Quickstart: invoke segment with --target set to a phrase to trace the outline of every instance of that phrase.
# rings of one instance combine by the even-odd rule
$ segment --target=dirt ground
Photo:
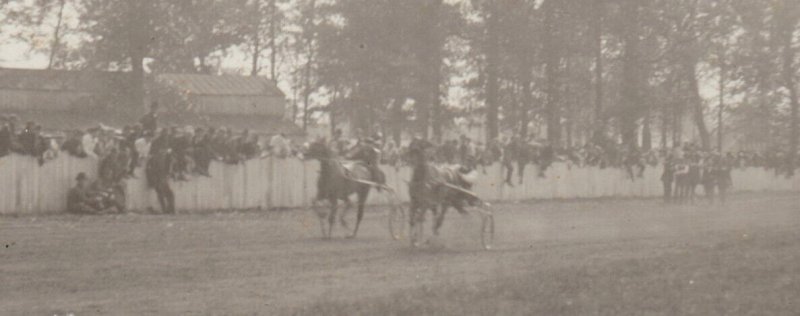
[[[0,217],[0,315],[140,315],[144,314],[175,315],[372,314],[393,312],[397,314],[630,314],[791,314],[800,310],[800,234],[800,196],[793,194],[748,194],[734,197],[727,205],[666,205],[656,200],[634,200],[550,201],[496,206],[496,250],[481,250],[478,217],[449,213],[442,236],[423,249],[410,249],[407,243],[390,240],[384,209],[370,210],[357,239],[344,239],[345,230],[338,226],[335,240],[321,240],[317,220],[309,211],[241,212],[210,214],[88,216]],[[768,293],[769,298],[759,298],[758,293]]]

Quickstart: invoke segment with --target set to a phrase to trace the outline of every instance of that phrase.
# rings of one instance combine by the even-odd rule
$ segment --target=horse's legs
[[[506,170],[506,176],[505,183],[509,185],[509,186],[513,186],[512,180],[514,168],[513,166],[513,162],[504,162],[503,164]]]
[[[441,208],[438,213],[437,212],[435,219],[436,217],[435,223],[433,226],[433,233],[436,237],[437,236],[439,235],[439,230],[443,224],[445,216],[446,213],[448,209],[448,205],[444,202],[441,206]]]
[[[349,198],[350,197],[345,197],[341,200],[344,202],[344,208],[340,214],[339,217],[340,224],[345,228],[349,228],[349,226],[346,220],[346,216],[352,207],[352,203]]]
[[[329,225],[328,226],[328,231],[327,238],[332,238],[332,230],[335,222],[337,211],[338,204],[338,200],[335,198],[331,198],[329,201],[331,205],[330,206],[330,212],[328,218]]]
[[[352,234],[349,238],[355,238],[358,232],[360,224],[363,218],[365,208],[365,204],[368,197],[369,189],[358,191],[358,202],[357,219],[355,227]]]

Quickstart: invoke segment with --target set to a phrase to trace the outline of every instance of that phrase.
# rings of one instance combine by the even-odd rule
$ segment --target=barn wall
[[[286,207],[303,207],[314,196],[316,191],[317,163],[300,161],[295,159],[268,159],[252,160],[240,165],[212,164],[211,177],[197,177],[185,182],[173,183],[178,209],[187,212],[205,210]],[[648,169],[643,178],[631,182],[622,170],[569,167],[564,164],[555,164],[547,173],[547,178],[537,178],[535,168],[527,169],[525,183],[512,188],[502,185],[503,171],[499,165],[491,166],[479,178],[475,190],[483,199],[509,201],[532,199],[615,197],[653,197],[661,195],[660,171],[655,169]],[[41,166],[33,158],[14,155],[0,158],[0,214],[33,214],[58,212],[64,209],[68,190],[77,172],[86,172],[92,178],[96,172],[97,162],[91,159],[79,159],[64,155]],[[734,191],[800,191],[800,177],[789,179],[778,177],[762,169],[750,168],[733,171]],[[141,210],[150,208],[159,209],[153,190],[147,188],[141,168],[135,178],[127,181],[129,208]],[[410,170],[384,167],[389,185],[397,189],[402,201],[408,201],[406,180],[410,178]],[[379,194],[371,194],[370,203],[385,203],[385,197]]]
[[[269,115],[282,117],[285,113],[285,99],[278,97],[250,96],[195,96],[191,98],[191,102],[197,111],[201,113],[214,114],[250,114]]]

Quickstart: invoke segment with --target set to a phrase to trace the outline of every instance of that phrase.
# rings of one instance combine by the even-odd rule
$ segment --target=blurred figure
[[[11,153],[13,149],[14,137],[14,132],[11,127],[9,122],[7,122],[7,118],[4,117],[2,121],[0,127],[0,157],[6,156]]]
[[[287,157],[291,153],[291,148],[289,142],[284,133],[280,133],[273,136],[270,140],[269,145],[273,156],[277,157],[282,159]]]
[[[159,107],[157,102],[153,101],[150,106],[150,109],[139,121],[144,131],[148,131],[154,135],[158,127],[158,109]]]
[[[66,140],[61,144],[61,150],[62,150],[75,157],[81,158],[85,158],[88,156],[83,149],[82,144],[83,132],[79,130],[75,130],[70,132],[67,136]]]
[[[93,205],[90,191],[87,184],[88,178],[85,173],[81,172],[76,176],[76,185],[69,190],[67,197],[67,212],[75,214],[94,214],[100,211]]]
[[[158,151],[154,152],[148,161],[145,170],[148,185],[155,190],[160,205],[163,213],[170,214],[175,214],[175,204],[174,193],[170,187],[169,180],[171,175],[174,161],[171,150],[166,148],[160,148]]]
[[[89,157],[94,158],[98,158],[95,150],[98,142],[97,136],[98,132],[98,128],[91,128],[82,136],[81,143],[84,153]]]

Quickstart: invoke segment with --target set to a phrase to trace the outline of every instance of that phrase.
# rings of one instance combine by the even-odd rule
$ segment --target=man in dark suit
[[[148,183],[156,192],[159,203],[164,213],[175,214],[175,208],[174,193],[169,184],[169,179],[171,174],[173,163],[173,159],[171,149],[163,148],[152,154],[147,163],[145,171]]]

